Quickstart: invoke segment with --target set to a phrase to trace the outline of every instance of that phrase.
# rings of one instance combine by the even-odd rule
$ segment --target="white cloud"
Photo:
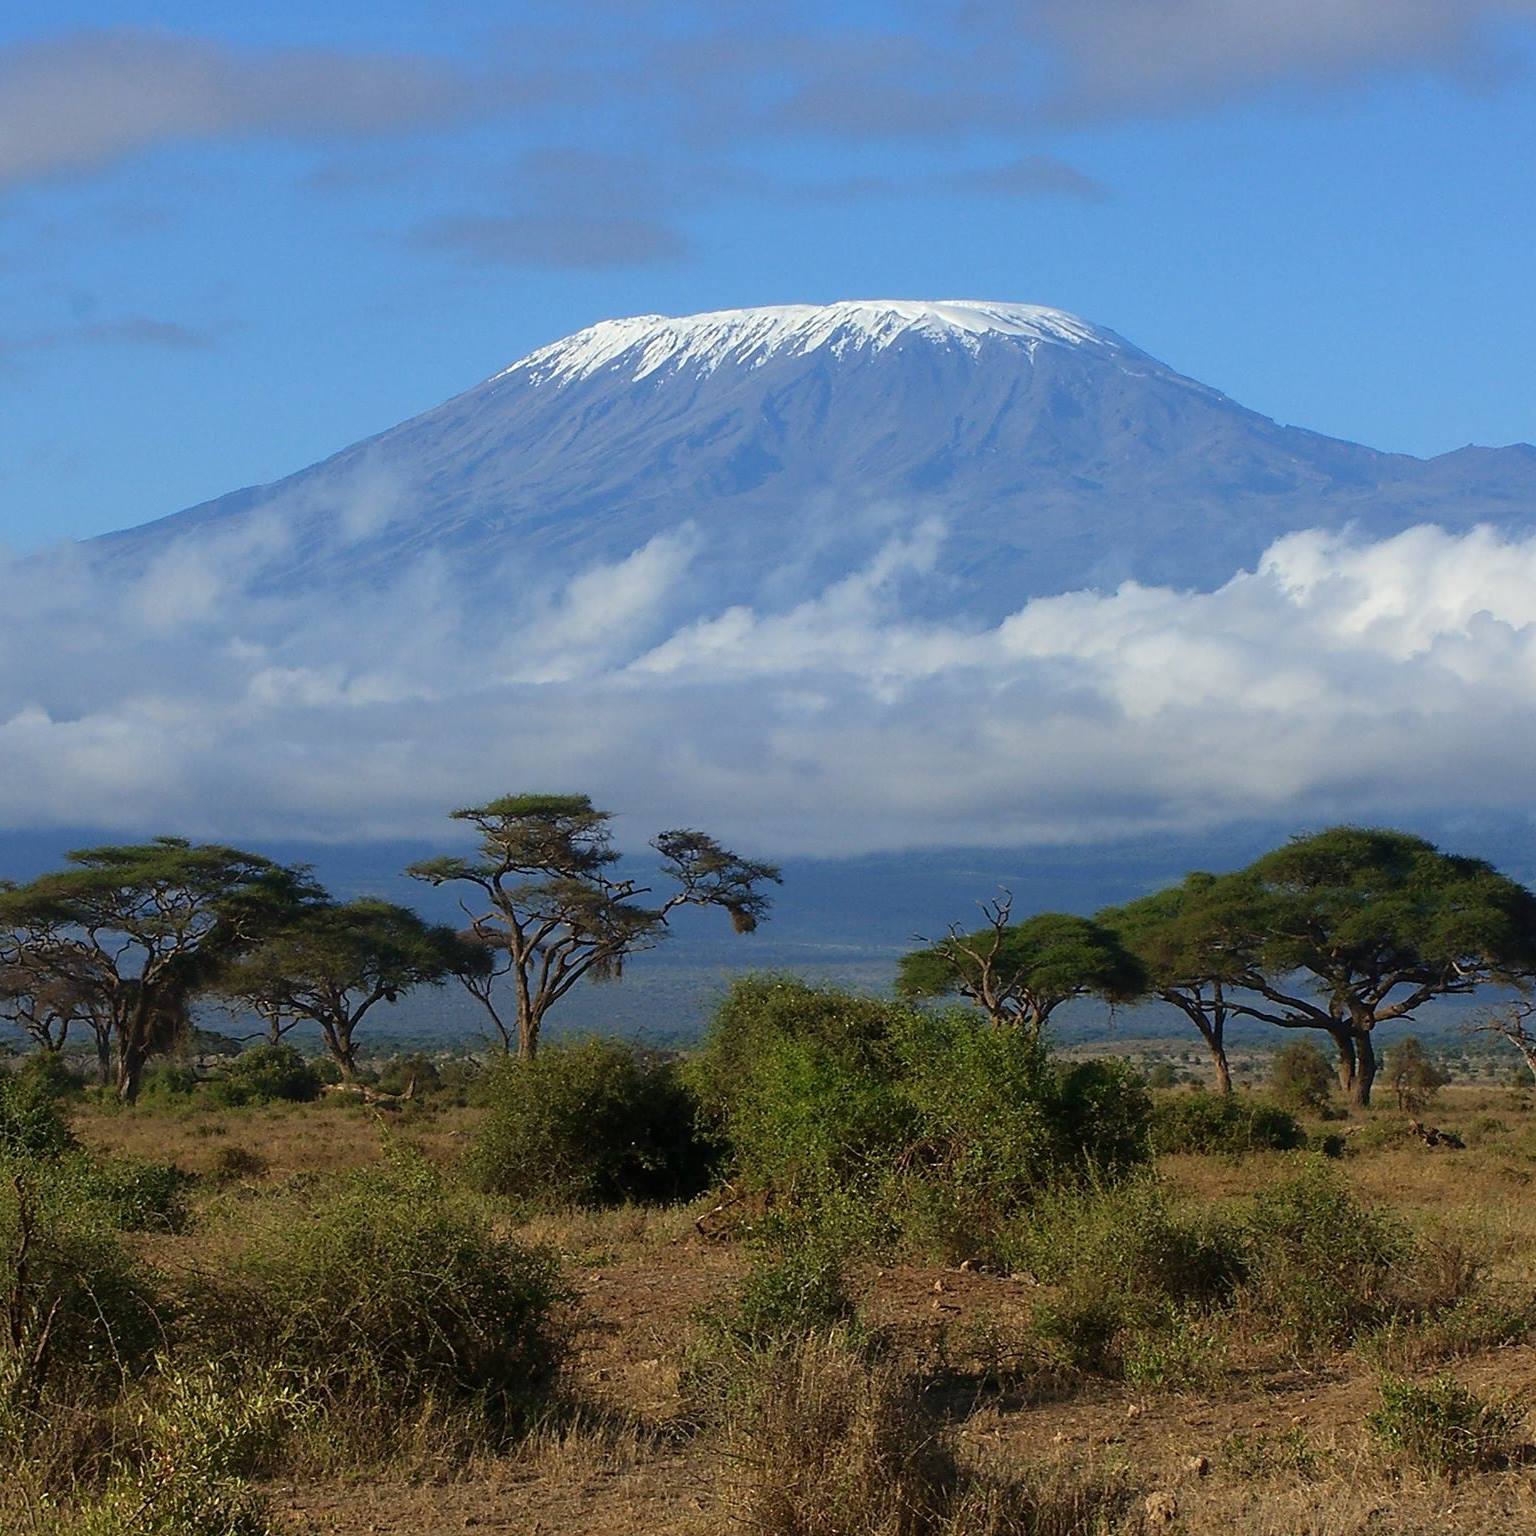
[[[1526,814],[1536,735],[1536,540],[1419,528],[1376,544],[1311,531],[1278,541],[1255,569],[1206,594],[1138,586],[1036,599],[992,627],[905,616],[930,575],[943,530],[931,522],[879,533],[862,568],[780,607],[698,614],[690,583],[704,540],[693,528],[661,536],[618,563],[575,572],[541,604],[509,576],[504,607],[468,606],[466,585],[444,559],[423,559],[405,578],[348,595],[280,596],[244,585],[242,573],[261,567],[229,541],[173,545],[139,578],[113,577],[74,550],[0,571],[9,620],[0,640],[0,824],[114,827],[236,837],[396,835],[434,830],[445,807],[520,786],[583,789],[647,824],[703,824],[748,846],[786,853],[1114,836],[1154,829],[1193,829],[1251,817],[1387,816],[1468,809]],[[255,549],[284,548],[281,525],[270,525]]]

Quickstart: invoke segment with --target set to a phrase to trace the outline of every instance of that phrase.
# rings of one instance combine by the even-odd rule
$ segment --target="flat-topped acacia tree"
[[[1421,837],[1388,829],[1342,826],[1292,840],[1238,872],[1218,878],[1202,895],[1197,914],[1203,930],[1191,940],[1224,949],[1245,995],[1224,1000],[1229,1012],[1285,1027],[1322,1030],[1334,1041],[1340,1083],[1353,1106],[1368,1106],[1377,1069],[1373,1033],[1382,1022],[1411,1019],[1419,1008],[1441,997],[1470,994],[1485,983],[1518,982],[1536,969],[1536,894],[1482,860],[1447,854]]]
[[[1020,1028],[1040,1039],[1055,1008],[1074,998],[1093,994],[1111,1002],[1129,1001],[1145,992],[1146,978],[1139,960],[1127,950],[1113,930],[1092,919],[1063,913],[1040,913],[1016,924],[1011,919],[1011,898],[1006,894],[982,907],[987,925],[969,934],[956,927],[944,939],[903,956],[898,973],[898,992],[913,999],[958,995],[976,1003],[995,1025]]]
[[[216,985],[220,995],[257,1013],[267,1025],[269,1041],[276,1045],[291,1028],[306,1022],[316,1024],[343,1078],[350,1083],[357,1076],[356,1032],[368,1013],[380,1002],[394,1003],[402,994],[420,985],[437,985],[472,962],[465,945],[452,928],[429,924],[410,909],[382,900],[364,898],[345,903],[319,903],[305,909],[292,924],[279,930],[227,966]]]
[[[185,1029],[190,1002],[213,985],[222,967],[286,922],[319,893],[306,872],[233,848],[162,836],[148,843],[80,849],[66,855],[67,867],[0,892],[0,924],[47,933],[52,959],[39,950],[31,957],[74,985],[85,986],[109,1022],[117,1096],[127,1104],[137,1099],[144,1068],[154,1053],[169,1048]]]
[[[1234,913],[1221,896],[1222,887],[1218,876],[1196,871],[1176,885],[1097,914],[1096,921],[1113,932],[1145,969],[1147,992],[1181,1011],[1196,1026],[1210,1054],[1217,1092],[1232,1093],[1231,1071],[1225,1047],[1226,1027],[1234,1010],[1233,993],[1252,972],[1252,941],[1244,917]]]
[[[480,946],[480,961],[467,969],[466,986],[489,1012],[505,1043],[526,1059],[536,1053],[545,1016],[582,978],[617,979],[628,956],[655,946],[667,934],[671,913],[684,906],[715,906],[727,912],[737,933],[753,932],[771,904],[763,886],[781,880],[776,866],[739,857],[702,832],[689,829],[666,830],[651,840],[664,876],[676,888],[657,905],[644,902],[652,888],[613,874],[620,856],[611,843],[611,813],[595,808],[586,795],[522,794],[451,812],[451,818],[474,827],[480,844],[474,856],[447,855],[413,864],[406,873],[433,885],[462,884],[477,892],[476,900],[461,903],[469,919],[468,939]],[[502,1017],[487,979],[487,954],[501,954],[514,997],[515,1017],[510,1027]]]

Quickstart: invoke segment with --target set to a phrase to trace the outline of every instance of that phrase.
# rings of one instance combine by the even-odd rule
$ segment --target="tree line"
[[[532,1058],[548,1012],[582,980],[619,977],[627,957],[660,943],[681,906],[718,907],[745,933],[765,917],[778,868],[741,857],[696,829],[667,830],[650,841],[665,895],[618,871],[610,815],[581,795],[512,795],[450,813],[474,831],[475,850],[418,861],[406,874],[460,892],[464,926],[432,925],[407,907],[376,899],[336,902],[308,871],[236,849],[173,838],[73,851],[62,869],[0,889],[0,1013],[44,1050],[58,1053],[76,1028],[93,1037],[102,1078],[132,1103],[149,1060],[183,1039],[195,1001],[217,998],[257,1015],[274,1044],[301,1023],[317,1027],[343,1078],[357,1076],[357,1031],[372,1008],[418,987],[457,981],[477,1001],[505,1051]],[[1110,1004],[1155,1000],[1179,1010],[1204,1039],[1219,1092],[1231,1093],[1226,1028],[1239,1017],[1327,1036],[1348,1100],[1366,1106],[1377,1071],[1374,1031],[1437,1000],[1494,984],[1526,989],[1536,977],[1536,895],[1482,860],[1450,855],[1411,833],[1345,826],[1292,840],[1233,874],[1190,873],[1178,884],[1090,916],[1044,912],[1016,921],[1007,895],[985,906],[980,928],[957,927],[901,959],[897,990],[913,999],[960,995],[998,1026],[1042,1037],[1055,1010],[1073,998],[1094,997]]]
[[[238,849],[163,836],[146,843],[75,850],[63,868],[0,890],[0,1013],[46,1051],[61,1052],[72,1030],[85,1029],[94,1039],[101,1076],[127,1104],[137,1099],[148,1061],[185,1038],[194,1002],[216,998],[259,1015],[273,1044],[303,1022],[317,1026],[344,1080],[357,1076],[356,1032],[371,1009],[418,987],[457,979],[484,1007],[505,1048],[532,1057],[547,1012],[584,977],[615,978],[629,955],[660,943],[677,908],[706,905],[724,910],[739,933],[753,930],[768,908],[763,887],[780,879],[776,867],[738,857],[702,831],[663,831],[651,843],[670,893],[660,900],[634,878],[616,874],[609,815],[580,795],[513,795],[450,813],[476,830],[477,850],[418,862],[405,872],[431,885],[463,889],[464,928],[430,924],[407,907],[376,899],[336,902],[303,866],[290,866]]]
[[[1495,985],[1527,990],[1536,979],[1536,895],[1483,860],[1448,854],[1422,838],[1395,830],[1342,826],[1294,839],[1231,874],[1190,873],[1178,884],[1088,918],[1048,912],[1014,924],[1006,897],[984,908],[985,924],[974,932],[957,929],[903,958],[898,985],[910,998],[957,994],[974,1002],[998,1025],[1041,1032],[1055,1009],[1075,997],[1097,997],[1112,1004],[1156,999],[1176,1009],[1195,1026],[1209,1051],[1217,1089],[1232,1092],[1225,1033],[1232,1019],[1251,1019],[1289,1030],[1317,1031],[1329,1040],[1340,1084],[1352,1105],[1367,1106],[1378,1068],[1374,1034],[1379,1024],[1408,1020],[1428,1003]]]

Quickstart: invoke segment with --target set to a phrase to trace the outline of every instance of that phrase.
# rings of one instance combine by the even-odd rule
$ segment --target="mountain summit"
[[[1028,349],[1043,344],[1094,347],[1129,358],[1142,356],[1119,337],[1063,311],[1037,306],[958,300],[932,301],[843,301],[825,306],[780,306],[709,312],[681,318],[651,315],[602,322],[533,353],[495,377],[499,380],[521,374],[542,384],[564,383],[613,367],[635,381],[669,369],[759,366],[777,356],[803,357],[822,350],[837,358],[860,351],[879,352],[915,337],[979,352],[984,337],[1008,337]]]
[[[687,569],[676,596],[704,614],[739,602],[779,609],[858,571],[903,531],[927,530],[903,604],[917,618],[957,613],[993,621],[1031,595],[1136,581],[1215,587],[1289,531],[1350,526],[1377,538],[1429,520],[1453,528],[1536,523],[1536,449],[1465,449],[1430,460],[1380,452],[1274,422],[1162,364],[1110,331],[1055,309],[986,301],[863,301],[606,321],[538,350],[446,404],[274,484],[245,490],[96,543],[107,559],[140,569],[176,546],[216,543],[220,559],[239,559],[256,591],[379,589],[419,566],[452,571],[466,601],[515,606],[668,537],[687,543]]]

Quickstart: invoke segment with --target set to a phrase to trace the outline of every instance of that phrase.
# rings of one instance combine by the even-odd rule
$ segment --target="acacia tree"
[[[394,1002],[405,992],[419,985],[436,985],[465,966],[464,946],[452,928],[428,924],[410,909],[381,900],[363,899],[343,904],[324,903],[304,908],[294,920],[228,965],[217,985],[220,995],[257,1013],[265,1022],[273,1045],[300,1022],[316,1023],[344,1079],[354,1081],[357,1069],[355,1033],[369,1011],[380,1002]]]
[[[900,995],[915,999],[957,995],[975,1002],[996,1026],[1022,1028],[1039,1040],[1054,1009],[1072,998],[1093,994],[1111,1002],[1128,1001],[1144,993],[1145,970],[1112,930],[1091,919],[1060,913],[1041,913],[1015,925],[1011,920],[1012,897],[1006,892],[997,900],[982,904],[985,926],[969,934],[954,926],[945,938],[901,958],[897,984]]]
[[[72,977],[87,986],[108,1023],[117,1096],[126,1103],[136,1100],[145,1066],[153,1054],[170,1047],[186,1028],[190,1002],[213,985],[220,969],[315,897],[316,890],[306,873],[236,849],[163,836],[145,844],[100,847],[69,852],[66,867],[0,893],[0,922],[10,930],[48,933],[48,945],[29,952],[29,959],[63,986]]]
[[[1532,1074],[1536,1078],[1536,1030],[1531,1025],[1536,1016],[1536,1002],[1518,998],[1499,1008],[1489,1010],[1473,1023],[1465,1027],[1470,1034],[1483,1034],[1503,1039],[1518,1050]]]
[[[1536,895],[1481,860],[1446,854],[1422,838],[1391,830],[1342,826],[1293,841],[1259,859],[1249,869],[1215,881],[1201,904],[1210,934],[1231,936],[1245,997],[1228,1003],[1229,1011],[1284,1027],[1322,1030],[1334,1042],[1339,1080],[1352,1105],[1368,1105],[1377,1065],[1372,1033],[1380,1023],[1413,1017],[1415,1011],[1439,997],[1470,994],[1480,985],[1527,975],[1536,959]]]
[[[1408,1036],[1396,1042],[1386,1053],[1382,1068],[1382,1076],[1395,1094],[1399,1109],[1412,1112],[1423,1108],[1432,1101],[1448,1080],[1430,1057],[1417,1037]]]
[[[454,854],[415,863],[406,873],[433,885],[463,884],[477,892],[474,903],[460,903],[469,919],[470,935],[487,955],[504,957],[499,969],[510,979],[515,1020],[508,1027],[496,1006],[484,967],[499,963],[493,958],[479,961],[482,987],[469,989],[491,1013],[507,1042],[515,1035],[519,1056],[532,1058],[548,1011],[586,975],[596,980],[619,978],[627,956],[655,946],[666,935],[672,913],[682,906],[718,906],[730,916],[736,932],[753,932],[770,905],[762,886],[780,881],[776,866],[738,857],[703,832],[683,828],[660,833],[650,844],[659,856],[663,875],[677,887],[660,904],[646,905],[651,888],[613,873],[619,857],[612,845],[609,812],[596,809],[586,795],[511,795],[451,813],[452,819],[468,823],[478,835],[477,855],[463,857]]]
[[[94,1033],[103,1083],[108,1079],[110,1055],[110,1022],[90,972],[67,941],[67,935],[57,922],[37,917],[23,917],[0,930],[0,1016],[29,1038],[38,1050],[55,1055],[63,1051],[73,1025],[85,1023]],[[14,882],[2,882],[0,892],[15,891]]]
[[[1225,1048],[1225,1029],[1233,1011],[1231,993],[1248,969],[1247,934],[1228,904],[1221,901],[1218,876],[1194,871],[1181,884],[1099,913],[1095,920],[1115,933],[1145,969],[1147,991],[1184,1014],[1196,1026],[1210,1054],[1217,1090],[1224,1095],[1232,1093],[1232,1076]]]

